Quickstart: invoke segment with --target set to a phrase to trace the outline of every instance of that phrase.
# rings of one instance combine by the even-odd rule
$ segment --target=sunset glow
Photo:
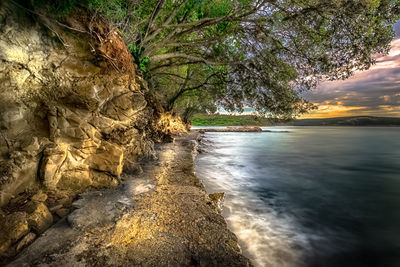
[[[318,110],[313,111],[300,117],[301,118],[320,118],[350,116],[377,116],[400,117],[400,26],[397,22],[394,26],[396,33],[396,37],[391,44],[391,49],[388,55],[378,55],[376,59],[376,64],[366,71],[359,72],[347,80],[341,81],[323,82],[314,90],[305,94],[305,98],[318,106]]]

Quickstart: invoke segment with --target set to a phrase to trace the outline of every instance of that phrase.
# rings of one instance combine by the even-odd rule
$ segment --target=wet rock
[[[53,221],[53,217],[45,204],[41,203],[31,203],[31,204],[28,209],[29,214],[28,219],[29,225],[35,232],[39,234],[42,233],[52,225]]]
[[[223,208],[223,204],[225,196],[225,193],[221,192],[220,193],[216,193],[208,194],[208,196],[211,201],[216,208],[219,213],[221,213]]]
[[[99,227],[104,227],[112,225],[133,205],[128,201],[127,203],[119,201],[119,196],[118,192],[107,194],[96,192],[82,194],[80,199],[74,202],[72,206],[76,208],[72,213],[68,215],[67,220],[71,227],[80,231],[86,231],[90,229],[95,229]]]
[[[18,252],[22,249],[30,244],[35,240],[36,236],[37,235],[31,232],[29,233],[21,239],[20,243],[19,241],[16,247],[16,251]]]
[[[199,133],[212,132],[262,132],[262,128],[257,126],[227,126],[229,127],[218,129],[204,129],[198,130],[201,132]]]

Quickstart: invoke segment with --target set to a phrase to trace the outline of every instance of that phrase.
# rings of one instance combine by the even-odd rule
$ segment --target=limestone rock
[[[6,236],[11,242],[15,242],[18,240],[23,236],[29,232],[29,228],[26,213],[24,212],[15,212],[6,216],[4,222],[2,226],[2,230],[8,235]]]
[[[0,178],[3,181],[0,181],[0,207],[6,204],[15,196],[36,184],[37,173],[38,163],[39,160],[36,158],[27,158],[25,154],[21,153],[13,152],[11,158],[4,162],[0,165],[0,169],[4,176]]]
[[[90,160],[90,167],[96,170],[98,170],[111,173],[119,178],[122,171],[123,165],[123,152],[122,148],[117,145],[111,143],[104,140],[101,145],[98,149],[95,154],[93,154]]]
[[[57,175],[62,163],[64,162],[67,156],[67,146],[63,144],[60,144],[55,147],[46,149],[44,153],[45,153],[45,159],[43,160],[41,174],[43,180],[43,184],[50,189],[55,189],[60,178],[58,175]]]
[[[211,200],[213,204],[216,208],[219,213],[221,213],[223,208],[223,202],[225,197],[225,193],[221,192],[220,193],[216,193],[208,194],[209,199]]]
[[[45,230],[51,226],[53,222],[53,218],[50,212],[45,204],[41,203],[31,203],[31,204],[28,210],[30,213],[28,217],[29,226],[37,233],[39,234],[44,232]]]
[[[99,192],[93,192],[80,195],[82,197],[73,203],[73,205],[76,209],[72,213],[68,215],[67,220],[71,227],[77,230],[82,231],[99,227],[106,227],[115,224],[116,220],[122,216],[132,205],[131,201],[123,202],[125,201],[114,201],[120,197],[118,192],[107,194],[103,194]]]
[[[82,189],[86,188],[92,184],[92,181],[89,172],[89,168],[87,165],[83,164],[77,164],[68,169],[67,166],[60,175],[60,179],[57,185],[57,188],[66,190],[70,189],[74,190],[78,192]]]
[[[11,240],[7,238],[7,237],[4,233],[0,233],[0,256],[6,252],[10,246],[11,244]]]
[[[16,249],[17,252],[21,251],[21,249],[22,249],[28,245],[33,242],[37,235],[31,232],[29,233],[21,239],[21,241],[17,244]]]
[[[35,202],[45,202],[47,199],[47,195],[41,191],[39,191],[34,195],[32,196],[31,200]]]
[[[92,186],[98,188],[105,188],[116,187],[119,183],[119,182],[115,177],[104,172],[98,171],[91,169],[90,171],[90,175],[92,178]]]
[[[36,155],[38,154],[40,149],[40,145],[37,137],[33,137],[31,141],[29,143],[22,147],[22,150],[27,152],[30,155]]]
[[[56,211],[55,213],[61,218],[62,218],[68,215],[69,213],[69,209],[65,208],[61,208],[57,210]]]

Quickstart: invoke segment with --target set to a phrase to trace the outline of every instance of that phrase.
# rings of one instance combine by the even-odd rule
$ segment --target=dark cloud
[[[400,36],[400,23],[399,21],[397,22],[393,25],[393,28],[395,32],[395,38],[399,38]]]

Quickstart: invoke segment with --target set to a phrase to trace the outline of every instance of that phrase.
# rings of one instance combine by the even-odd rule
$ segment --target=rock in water
[[[222,193],[213,193],[208,195],[208,196],[216,208],[219,213],[223,212],[222,211],[224,198],[225,198],[225,193],[221,192]]]
[[[262,132],[262,128],[257,126],[227,126],[229,127],[218,129],[201,129],[200,131],[201,133],[208,132]]]

